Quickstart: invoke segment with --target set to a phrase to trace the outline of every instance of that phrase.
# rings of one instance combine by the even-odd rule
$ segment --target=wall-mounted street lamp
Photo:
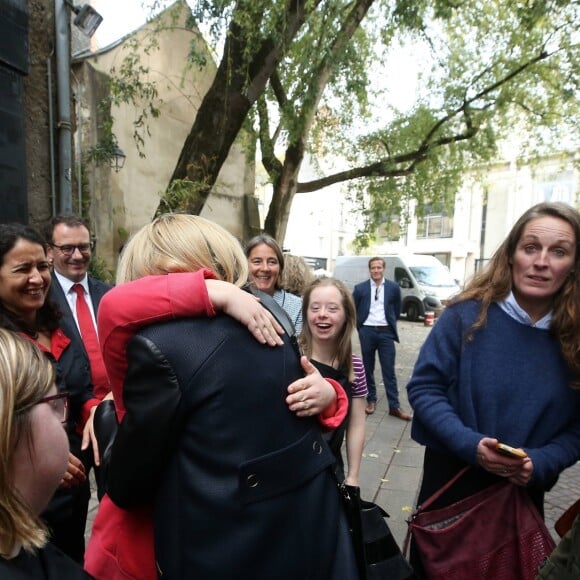
[[[118,173],[124,166],[126,160],[126,156],[117,144],[114,149],[110,158],[110,166]]]
[[[76,15],[73,22],[86,36],[91,37],[95,32],[103,20],[103,18],[92,6],[85,4],[79,7],[74,5],[68,0],[64,0],[65,2]]]

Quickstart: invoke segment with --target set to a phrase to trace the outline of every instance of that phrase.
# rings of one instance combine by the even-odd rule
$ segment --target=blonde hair
[[[484,270],[474,276],[461,293],[455,298],[454,303],[472,299],[480,301],[481,305],[479,316],[470,330],[467,339],[471,338],[473,330],[485,326],[489,304],[505,299],[512,289],[512,274],[511,261],[514,255],[519,241],[527,224],[531,221],[546,216],[558,218],[570,224],[575,234],[575,261],[571,272],[553,299],[553,315],[550,329],[559,341],[563,355],[573,375],[573,386],[580,389],[580,334],[578,330],[578,319],[580,315],[580,213],[569,205],[559,202],[544,202],[536,205],[527,210],[514,225],[507,237],[494,254]]]
[[[54,371],[50,362],[35,345],[12,332],[4,329],[0,329],[0,555],[6,557],[13,553],[16,547],[20,545],[26,550],[31,552],[43,546],[47,540],[47,531],[45,525],[24,501],[13,486],[11,474],[16,446],[21,438],[25,438],[31,448],[33,443],[31,430],[30,411],[50,390],[54,383]]]
[[[312,334],[309,326],[307,322],[307,316],[311,295],[314,289],[326,286],[334,286],[339,292],[341,297],[341,301],[345,314],[345,323],[339,341],[334,358],[336,360],[338,368],[347,369],[349,382],[354,382],[354,371],[352,359],[352,335],[356,325],[356,310],[352,296],[345,284],[337,278],[321,277],[316,279],[306,288],[303,298],[302,313],[304,322],[302,332],[299,339],[302,348],[305,355],[310,359],[312,355]]]
[[[311,284],[315,277],[311,269],[306,262],[303,257],[297,256],[290,254],[286,254],[284,258],[285,262],[281,284],[282,289],[299,296],[303,295],[306,288]]]
[[[117,283],[122,284],[149,275],[157,275],[175,272],[193,272],[206,267],[215,273],[218,279],[232,283],[241,288],[247,281],[248,271],[247,261],[238,241],[222,227],[204,218],[187,214],[165,214],[158,217],[135,233],[126,245],[122,252],[117,273]]]

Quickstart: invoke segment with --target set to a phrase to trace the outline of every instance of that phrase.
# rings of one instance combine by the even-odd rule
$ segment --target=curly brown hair
[[[284,257],[285,262],[281,284],[282,289],[299,296],[303,295],[306,288],[311,284],[315,277],[311,269],[306,262],[303,257],[297,256],[287,253]]]

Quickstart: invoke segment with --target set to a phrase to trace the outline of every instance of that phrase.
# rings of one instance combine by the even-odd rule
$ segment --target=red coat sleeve
[[[318,419],[322,427],[330,430],[338,427],[347,415],[349,403],[346,393],[340,384],[333,379],[325,378],[325,379],[334,389],[337,395],[337,398],[335,402],[327,407],[323,412],[319,414]]]
[[[100,304],[98,312],[98,329],[103,356],[111,384],[119,421],[125,414],[122,397],[122,388],[127,368],[126,355],[126,347],[131,338],[143,327],[168,319],[189,316],[203,316],[212,317],[216,314],[208,296],[205,279],[217,277],[209,270],[203,269],[193,273],[172,273],[165,275],[149,276],[115,287],[105,294]]]

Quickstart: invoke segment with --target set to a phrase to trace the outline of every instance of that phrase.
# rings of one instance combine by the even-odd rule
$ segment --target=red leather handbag
[[[525,489],[506,481],[498,483],[444,508],[428,511],[424,511],[460,478],[471,467],[465,467],[444,486],[429,498],[410,516],[404,550],[406,554],[411,535],[416,545],[429,580],[534,580],[541,565],[555,547],[555,543]]]

